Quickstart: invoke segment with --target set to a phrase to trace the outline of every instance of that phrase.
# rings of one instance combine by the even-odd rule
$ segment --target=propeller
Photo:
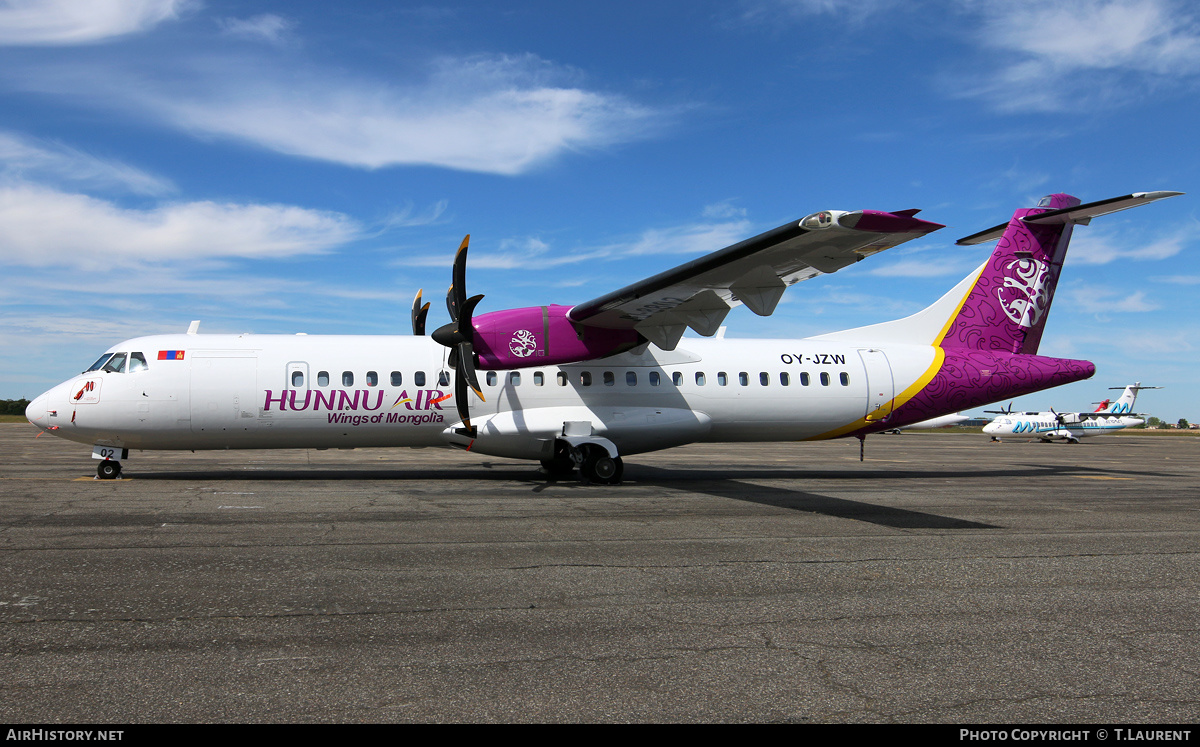
[[[426,319],[430,305],[429,301],[421,305],[423,290],[419,289],[414,299],[411,313],[413,334],[416,336],[425,336],[425,331]]]
[[[455,256],[452,273],[452,283],[447,292],[447,308],[452,321],[434,331],[431,336],[437,342],[451,349],[448,364],[455,369],[454,396],[458,413],[470,435],[475,434],[470,422],[467,395],[468,386],[481,400],[486,401],[477,379],[475,367],[475,355],[473,350],[474,334],[472,319],[474,308],[485,296],[477,295],[467,299],[465,289],[465,267],[470,235],[466,235]]]

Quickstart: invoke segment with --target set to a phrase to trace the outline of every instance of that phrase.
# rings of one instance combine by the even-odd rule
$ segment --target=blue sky
[[[1007,220],[1012,211],[1060,190],[1090,201],[1137,191],[1172,189],[1191,193],[1078,228],[1040,352],[1095,361],[1094,379],[1017,401],[1018,408],[1078,409],[1133,380],[1168,388],[1144,394],[1139,408],[1166,418],[1200,420],[1194,373],[1200,363],[1197,150],[1200,19],[1193,4],[1168,0],[1000,1],[776,0],[604,3],[199,2],[192,0],[0,0],[0,255],[7,277],[0,295],[0,398],[32,397],[83,368],[108,346],[129,336],[183,330],[196,318],[205,332],[406,334],[411,297],[422,286],[433,303],[430,326],[442,323],[452,255],[464,233],[473,235],[467,288],[487,296],[479,310],[583,301],[819,209],[917,209],[947,229],[791,289],[770,319],[737,308],[727,319],[729,337],[801,337],[908,315],[933,301],[979,263],[992,246],[955,247],[956,239]]]

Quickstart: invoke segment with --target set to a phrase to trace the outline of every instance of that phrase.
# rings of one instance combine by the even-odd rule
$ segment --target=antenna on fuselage
[[[187,331],[187,335],[197,335],[200,323],[200,319],[191,321]]]

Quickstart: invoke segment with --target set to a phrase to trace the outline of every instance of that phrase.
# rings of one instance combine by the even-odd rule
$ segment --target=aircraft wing
[[[823,211],[789,223],[572,308],[567,316],[575,324],[610,329],[635,329],[664,350],[674,349],[687,326],[704,336],[715,334],[731,307],[743,304],[762,317],[772,314],[785,289],[801,281],[837,271],[863,258],[944,227],[915,217],[916,209],[894,212],[864,211]]]

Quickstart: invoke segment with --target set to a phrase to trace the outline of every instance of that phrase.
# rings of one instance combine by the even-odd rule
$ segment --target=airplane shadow
[[[830,496],[791,488],[756,484],[762,480],[790,480],[807,483],[816,480],[851,480],[857,482],[955,480],[1005,482],[1054,476],[1123,477],[1162,475],[1158,472],[1038,464],[1016,465],[1000,469],[945,471],[940,470],[848,471],[832,470],[728,468],[667,468],[630,464],[624,473],[627,484],[702,493],[716,497],[904,529],[1000,529],[1000,526]],[[552,477],[519,464],[485,462],[463,468],[386,470],[376,469],[272,469],[169,472],[137,472],[128,476],[135,480],[204,482],[209,481],[452,481],[465,479],[528,484],[536,494],[554,486],[580,486],[577,477]],[[496,470],[496,466],[525,468]]]

